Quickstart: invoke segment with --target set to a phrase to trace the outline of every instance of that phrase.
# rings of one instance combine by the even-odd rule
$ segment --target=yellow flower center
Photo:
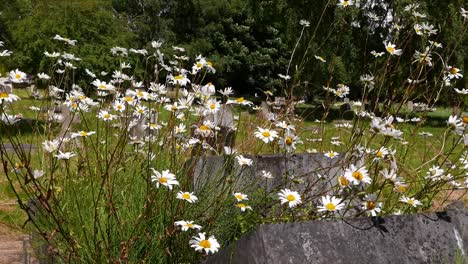
[[[196,64],[197,68],[202,68],[203,64],[200,62],[199,62]]]
[[[193,224],[189,223],[188,224],[187,222],[186,227],[192,228],[193,226]]]
[[[340,175],[339,180],[340,184],[343,186],[347,186],[349,185],[349,181],[345,178],[347,177],[341,176]]]
[[[72,106],[73,109],[77,109],[78,108],[78,104],[77,103],[73,103]]]
[[[210,105],[210,109],[214,110],[216,108],[216,104],[215,103],[211,103]]]
[[[137,94],[138,96],[143,97],[144,94],[142,93],[144,92],[138,91]]]
[[[450,71],[451,74],[457,74],[459,70],[456,68],[451,68]]]
[[[362,173],[358,171],[356,171],[352,173],[352,177],[358,180],[362,180],[364,177]]]
[[[8,93],[4,92],[0,92],[0,98],[8,98],[9,97]]]
[[[121,105],[117,105],[117,107],[116,108],[120,110],[124,107]]]
[[[246,205],[242,203],[238,203],[237,206],[240,208],[245,208],[246,206]]]
[[[379,151],[377,151],[376,155],[379,159],[380,158],[383,156],[383,153],[380,149]]]
[[[296,200],[295,196],[291,194],[290,194],[286,196],[286,199],[291,202]]]
[[[168,182],[167,178],[163,177],[159,178],[158,181],[162,184],[164,184]]]
[[[407,202],[408,204],[413,205],[414,204],[414,200],[412,199],[408,199]]]
[[[203,248],[211,248],[211,243],[207,240],[203,240],[199,242],[199,246]]]
[[[184,193],[183,195],[182,193],[182,198],[187,200],[191,198],[190,194],[188,193]]]
[[[245,100],[242,96],[240,99],[239,97],[236,101],[237,103],[241,103],[245,101]]]
[[[285,140],[285,144],[289,146],[292,145],[293,141],[294,140],[290,137],[287,137]]]
[[[107,86],[105,85],[101,85],[100,84],[99,89],[106,90],[107,88]]]
[[[105,114],[104,117],[106,119],[108,119],[112,116],[109,114]]]
[[[371,210],[375,208],[376,207],[376,203],[373,201],[367,201],[366,206],[368,210]]]
[[[78,134],[80,134],[80,136],[84,137],[88,135],[88,132],[82,131]]]
[[[404,185],[398,185],[396,186],[397,190],[398,191],[402,193],[406,192],[407,191],[407,187]]]
[[[468,124],[468,116],[464,116],[462,119],[463,123]]]
[[[182,80],[183,80],[183,76],[181,75],[177,75],[179,76],[175,76],[174,79],[179,81]]]
[[[123,99],[127,102],[131,102],[134,100],[132,99],[134,98],[127,96]]]
[[[390,53],[394,53],[395,52],[395,48],[389,46],[388,48],[387,46],[387,51]]]
[[[264,131],[263,133],[262,131],[262,136],[267,138],[268,137],[272,136],[271,135],[268,131]]]
[[[243,199],[242,195],[238,195],[240,194],[236,195],[235,194],[235,198],[239,200],[242,200]]]
[[[201,125],[199,129],[205,131],[207,131],[211,129],[209,127],[205,125]]]
[[[210,66],[213,66],[212,62],[208,61],[207,60],[207,64]]]
[[[333,203],[329,203],[325,206],[326,208],[326,209],[330,211],[334,211],[336,208],[336,207]]]
[[[21,77],[21,75],[20,74],[16,74],[15,77],[16,79],[20,79]]]

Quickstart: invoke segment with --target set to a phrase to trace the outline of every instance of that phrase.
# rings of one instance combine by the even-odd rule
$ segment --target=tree
[[[9,68],[20,68],[24,71],[33,74],[49,69],[50,64],[55,62],[43,55],[45,51],[51,52],[64,50],[82,59],[78,70],[75,74],[76,79],[80,79],[85,68],[96,71],[109,70],[115,66],[109,50],[114,46],[128,46],[132,41],[132,35],[121,20],[112,12],[112,6],[110,1],[102,0],[84,0],[72,1],[50,0],[38,0],[34,1],[22,1],[23,8],[21,12],[15,13],[13,3],[7,4],[5,23],[7,27],[11,45],[11,49],[14,53],[8,64]],[[56,34],[78,41],[76,46],[67,45],[53,39]]]

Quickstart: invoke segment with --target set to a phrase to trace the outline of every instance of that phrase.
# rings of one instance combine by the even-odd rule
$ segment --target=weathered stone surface
[[[376,228],[370,218],[349,220],[348,224],[342,221],[315,221],[294,223],[261,225],[257,229],[218,253],[208,258],[205,264],[225,263],[242,264],[309,263],[313,264],[317,263],[393,263],[397,264],[412,263],[455,263],[455,258],[467,258],[468,240],[468,209],[453,209],[441,214],[425,214],[390,216],[384,218],[383,229]],[[367,230],[361,230],[356,227]]]
[[[208,138],[207,141],[208,144],[219,153],[222,152],[224,146],[233,148],[235,144],[235,138],[236,134],[232,106],[230,105],[221,105],[220,109],[214,114],[210,114],[204,117],[202,121],[209,121],[215,124],[219,127],[219,131],[216,132],[216,137]]]
[[[40,262],[32,256],[32,249],[30,244],[30,240],[29,236],[0,236],[0,263],[11,264],[22,264],[24,263],[37,264]]]
[[[249,167],[241,167],[233,156],[207,156],[192,159],[189,163],[192,169],[195,190],[200,190],[208,181],[220,182],[223,178],[228,177],[233,178],[234,188],[241,189],[247,186],[262,186],[268,191],[280,187],[288,187],[293,181],[296,184],[295,189],[301,191],[305,191],[316,194],[326,192],[328,188],[336,184],[336,178],[341,171],[339,158],[331,159],[319,153],[301,153],[303,154],[281,155],[267,155],[245,156],[253,160],[253,165]],[[270,172],[273,178],[269,179],[262,177],[263,171]]]
[[[0,78],[0,91],[3,91],[8,93],[12,93],[13,87],[8,78]]]
[[[37,150],[37,146],[29,144],[25,144],[15,145],[15,146],[9,143],[4,143],[0,148],[3,147],[6,152],[10,152],[12,153],[17,151],[25,151],[26,153],[30,152],[34,152]]]
[[[71,112],[69,108],[65,106],[62,106],[60,112],[61,113],[63,118],[61,121],[61,129],[58,135],[58,138],[64,138],[69,136],[69,135],[72,130],[72,125],[80,123],[81,121],[79,114],[75,114]]]

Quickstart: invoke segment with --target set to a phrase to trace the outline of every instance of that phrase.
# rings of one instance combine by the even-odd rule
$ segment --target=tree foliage
[[[112,60],[108,51],[113,46],[148,48],[152,40],[163,40],[167,48],[166,54],[170,54],[171,45],[183,46],[191,58],[201,53],[213,62],[217,70],[217,80],[212,80],[218,87],[233,86],[242,94],[252,94],[268,90],[281,94],[282,81],[277,75],[287,73],[296,77],[295,91],[312,97],[323,91],[322,86],[345,82],[353,88],[350,96],[358,96],[360,92],[359,76],[373,70],[369,54],[371,50],[384,51],[383,40],[405,37],[409,41],[404,56],[408,59],[421,44],[422,38],[414,34],[397,36],[390,25],[389,18],[403,26],[409,32],[416,18],[398,16],[406,5],[415,1],[401,0],[388,2],[371,0],[360,1],[360,7],[339,8],[334,1],[294,0],[80,0],[71,1],[51,0],[14,0],[0,2],[0,7],[3,11],[0,17],[0,38],[6,41],[15,53],[12,67],[18,67],[31,72],[39,72],[46,62],[42,54],[43,50],[53,50],[58,44],[51,39],[56,33],[78,40],[79,44],[73,51],[82,58],[86,67],[98,66],[94,70],[109,70]],[[427,14],[430,23],[434,24],[440,33],[432,39],[455,51],[446,58],[448,62],[463,69],[467,44],[465,40],[460,41],[460,35],[465,27],[459,12],[463,4],[462,0],[437,0],[433,1],[420,1],[420,9]],[[405,81],[409,65],[399,65],[396,71],[399,81]],[[304,30],[301,41],[297,43],[303,27],[298,23],[302,18],[310,21],[310,26]],[[320,55],[327,60],[326,65],[315,59],[314,55]],[[374,14],[376,18],[371,20],[369,14]],[[459,81],[459,85],[463,86],[465,81]],[[289,63],[293,50],[294,55]]]

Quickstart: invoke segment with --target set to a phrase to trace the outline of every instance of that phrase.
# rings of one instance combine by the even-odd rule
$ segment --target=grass
[[[394,149],[401,155],[409,154],[401,158],[404,162],[403,177],[412,177],[417,171],[418,166],[432,158],[434,154],[438,152],[440,143],[436,140],[444,135],[447,127],[435,127],[428,125],[423,125],[419,128],[412,124],[398,124],[397,128],[403,130],[405,138],[411,137],[411,145],[404,145],[393,141],[390,145],[382,138],[372,140],[367,135],[361,142],[370,142],[367,147],[374,149],[384,146]],[[304,143],[298,146],[297,152],[311,151],[316,150],[320,152],[331,150],[338,152],[346,151],[344,146],[336,146],[331,143],[333,137],[339,136],[338,141],[348,142],[351,132],[346,128],[338,128],[334,126],[342,120],[333,120],[322,125],[309,121],[298,121],[296,125],[298,131],[302,131],[299,135]],[[241,109],[235,109],[234,114],[240,116],[242,128],[237,135],[236,146],[240,153],[263,153],[280,152],[274,147],[264,144],[253,136],[252,132],[256,130],[257,126],[264,127],[272,126],[271,122],[259,119],[257,115],[246,112]],[[25,118],[36,118],[38,113],[30,110],[29,106],[40,104],[43,108],[50,102],[46,101],[39,101],[29,98],[29,93],[25,90],[16,90],[15,93],[23,99],[15,103],[11,113],[22,113]],[[0,207],[0,222],[5,223],[12,227],[16,228],[24,223],[26,217],[23,211],[17,206],[10,206],[6,208]],[[15,196],[2,170],[0,174],[0,201],[6,201],[10,203],[15,200]],[[34,144],[40,148],[44,139],[32,133],[33,129],[27,133],[17,133],[18,142]],[[86,189],[77,189],[77,193],[67,192],[60,194],[82,197],[90,200],[89,192],[94,192]],[[41,167],[42,158],[39,153],[31,153],[33,162],[32,167]],[[97,124],[82,124],[76,126],[73,130],[82,129],[90,131],[97,129]],[[126,181],[120,181],[116,184],[122,188],[129,188],[132,184]],[[128,171],[118,173],[129,173],[125,179],[133,179],[132,175],[139,175],[139,171]],[[76,186],[81,186],[72,180],[71,182],[63,182],[63,187],[68,185],[72,189]],[[421,131],[433,133],[433,137],[426,138],[417,134]],[[448,114],[447,109],[442,109],[440,113],[431,113],[435,115],[444,116]],[[124,193],[144,193],[143,190],[136,189],[132,192],[127,189]],[[118,206],[132,208],[123,199]],[[126,161],[127,164],[137,165],[138,159]],[[167,121],[168,116],[164,110],[160,118]],[[440,195],[436,200],[440,202],[445,201],[446,196]],[[128,214],[133,214],[132,220],[140,211],[128,211]],[[367,130],[370,124],[363,122],[363,128]],[[450,142],[445,148],[450,148],[456,142]],[[311,139],[323,138],[322,142],[316,142]],[[417,180],[412,188],[419,188]],[[2,137],[2,142],[7,143],[6,137]],[[466,196],[458,197],[467,202]],[[134,200],[141,200],[143,197],[134,197]],[[71,208],[77,205],[66,205]],[[426,166],[420,170],[427,170]],[[69,209],[71,213],[74,209]],[[92,212],[82,212],[92,214]],[[75,214],[73,219],[77,219]],[[413,151],[417,149],[422,151]]]

